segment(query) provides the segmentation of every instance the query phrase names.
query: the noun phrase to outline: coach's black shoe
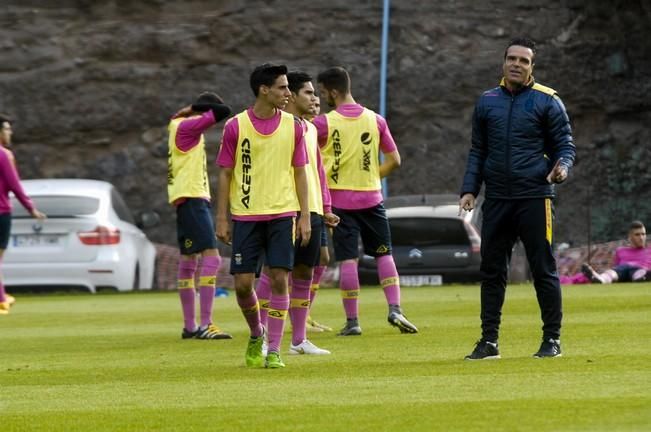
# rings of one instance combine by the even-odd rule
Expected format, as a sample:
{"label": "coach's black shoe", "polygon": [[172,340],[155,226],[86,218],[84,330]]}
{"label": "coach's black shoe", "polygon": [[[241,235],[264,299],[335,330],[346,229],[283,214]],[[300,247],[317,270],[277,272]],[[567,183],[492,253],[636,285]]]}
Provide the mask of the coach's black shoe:
{"label": "coach's black shoe", "polygon": [[498,347],[498,343],[486,341],[482,339],[477,342],[473,352],[465,357],[466,360],[478,360],[499,359],[501,358]]}
{"label": "coach's black shoe", "polygon": [[183,328],[182,335],[181,334],[182,339],[191,339],[196,337],[198,333],[198,330],[192,331],[186,330],[188,329]]}
{"label": "coach's black shoe", "polygon": [[549,358],[558,357],[562,356],[560,342],[560,340],[550,338],[543,341],[538,351],[533,356],[536,358]]}
{"label": "coach's black shoe", "polygon": [[599,274],[589,265],[589,264],[585,263],[581,265],[581,272],[593,283],[603,283],[603,281]]}

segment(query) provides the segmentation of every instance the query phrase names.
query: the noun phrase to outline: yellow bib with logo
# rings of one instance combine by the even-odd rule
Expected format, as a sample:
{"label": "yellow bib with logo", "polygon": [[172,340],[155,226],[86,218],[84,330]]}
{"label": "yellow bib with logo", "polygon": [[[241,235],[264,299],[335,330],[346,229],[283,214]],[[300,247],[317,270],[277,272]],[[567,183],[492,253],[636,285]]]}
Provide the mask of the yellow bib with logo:
{"label": "yellow bib with logo", "polygon": [[319,177],[317,153],[320,151],[318,147],[317,131],[315,126],[310,122],[306,121],[307,129],[305,136],[305,141],[309,162],[305,168],[307,176],[308,186],[309,208],[310,212],[314,212],[320,215],[323,215],[323,202],[321,188],[321,182]]}
{"label": "yellow bib with logo", "polygon": [[210,192],[206,164],[205,141],[203,134],[200,138],[199,143],[188,151],[181,151],[176,144],[176,137],[179,124],[186,118],[177,118],[172,120],[168,126],[169,135],[168,140],[168,200],[171,204],[179,198],[204,197],[210,197]]}
{"label": "yellow bib with logo", "polygon": [[295,188],[292,160],[295,146],[294,121],[294,115],[281,111],[281,122],[274,132],[268,135],[261,134],[254,127],[246,111],[237,115],[239,136],[235,157],[236,162],[230,187],[231,214],[244,216],[270,215],[300,210]]}
{"label": "yellow bib with logo", "polygon": [[379,169],[379,133],[377,125],[376,114],[372,111],[365,108],[360,117],[346,117],[333,110],[326,115],[328,123],[328,138],[327,143],[321,150],[329,188],[339,190],[372,191],[381,189],[381,185]]}

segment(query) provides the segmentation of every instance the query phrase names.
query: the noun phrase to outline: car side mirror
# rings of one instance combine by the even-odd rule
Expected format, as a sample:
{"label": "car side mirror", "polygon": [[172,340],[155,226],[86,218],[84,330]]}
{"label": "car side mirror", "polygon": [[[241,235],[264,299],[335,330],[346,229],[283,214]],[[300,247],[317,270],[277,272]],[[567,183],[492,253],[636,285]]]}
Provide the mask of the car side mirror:
{"label": "car side mirror", "polygon": [[160,221],[160,217],[158,213],[154,211],[147,211],[140,213],[137,224],[138,228],[150,228],[158,225]]}

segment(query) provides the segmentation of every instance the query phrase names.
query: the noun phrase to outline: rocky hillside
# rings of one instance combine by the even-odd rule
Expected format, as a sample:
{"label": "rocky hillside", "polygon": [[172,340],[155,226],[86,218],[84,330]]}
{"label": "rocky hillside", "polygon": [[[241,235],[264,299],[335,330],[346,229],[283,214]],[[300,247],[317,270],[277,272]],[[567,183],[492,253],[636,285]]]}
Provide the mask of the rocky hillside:
{"label": "rocky hillside", "polygon": [[[174,213],[166,203],[166,145],[165,126],[170,114],[206,89],[219,92],[237,112],[253,101],[247,78],[253,66],[266,61],[282,62],[315,74],[324,67],[344,64],[351,72],[355,99],[377,110],[378,102],[382,1],[330,0],[327,4],[294,0],[189,0],[184,2],[107,0],[3,1],[0,6],[0,111],[15,116],[15,148],[23,178],[58,177],[83,177],[110,180],[121,190],[134,210],[154,209],[162,215],[162,224],[148,233],[156,241],[174,244]],[[651,129],[651,56],[651,2],[647,0],[588,1],[582,0],[423,1],[393,0],[391,10],[387,119],[404,158],[403,168],[388,181],[389,194],[457,192],[469,146],[471,112],[476,96],[499,81],[503,49],[510,36],[527,34],[539,42],[535,76],[539,82],[555,88],[563,98],[573,121],[580,162],[568,183],[560,188],[557,206],[557,240],[575,243],[619,238],[627,221],[637,217],[651,223]],[[209,159],[214,160],[221,130],[209,133]],[[211,175],[216,178],[217,168],[211,165]]]}

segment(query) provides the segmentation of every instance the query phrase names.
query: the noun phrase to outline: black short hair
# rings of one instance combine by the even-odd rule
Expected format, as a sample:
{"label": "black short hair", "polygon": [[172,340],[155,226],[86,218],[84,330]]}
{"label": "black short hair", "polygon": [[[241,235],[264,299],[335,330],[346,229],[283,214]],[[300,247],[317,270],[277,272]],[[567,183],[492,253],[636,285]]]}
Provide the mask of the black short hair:
{"label": "black short hair", "polygon": [[342,94],[346,94],[350,93],[351,87],[351,82],[350,77],[346,69],[340,66],[336,66],[319,73],[316,81],[328,90],[336,90]]}
{"label": "black short hair", "polygon": [[287,74],[287,67],[284,65],[275,65],[268,63],[264,63],[264,64],[257,66],[250,75],[250,85],[255,97],[257,97],[259,93],[259,88],[261,85],[272,86],[275,81],[279,76]]}
{"label": "black short hair", "polygon": [[531,39],[526,37],[517,37],[512,39],[511,39],[505,49],[504,54],[504,58],[506,59],[508,49],[512,46],[522,46],[531,49],[533,53],[532,61],[535,56],[537,51],[536,47],[536,43]]}
{"label": "black short hair", "polygon": [[292,71],[287,74],[288,84],[289,90],[294,93],[298,94],[298,93],[305,83],[312,81],[312,77],[308,73],[300,71]]}
{"label": "black short hair", "polygon": [[196,99],[195,104],[199,105],[204,104],[224,104],[223,99],[217,94],[213,92],[206,92],[201,93]]}
{"label": "black short hair", "polygon": [[0,113],[0,125],[1,125],[6,122],[10,123],[10,125],[13,121],[11,117],[6,114],[2,113]]}
{"label": "black short hair", "polygon": [[644,224],[640,221],[638,220],[634,220],[636,221],[632,221],[629,226],[629,232],[630,232],[637,229],[645,229],[645,228]]}

